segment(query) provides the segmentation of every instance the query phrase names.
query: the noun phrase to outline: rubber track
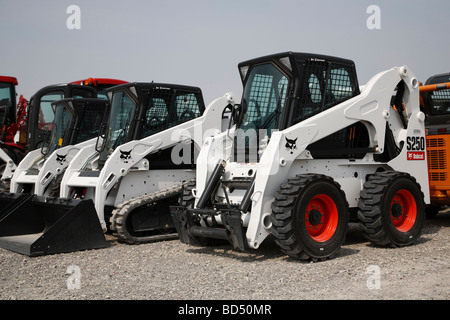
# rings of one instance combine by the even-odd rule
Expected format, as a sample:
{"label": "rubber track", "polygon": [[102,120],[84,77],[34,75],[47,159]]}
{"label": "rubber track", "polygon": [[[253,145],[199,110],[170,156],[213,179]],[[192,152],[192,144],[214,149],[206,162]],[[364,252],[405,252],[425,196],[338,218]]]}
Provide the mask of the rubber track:
{"label": "rubber track", "polygon": [[151,206],[153,203],[163,201],[168,198],[172,198],[177,195],[180,195],[183,185],[186,189],[186,185],[192,181],[188,181],[175,186],[168,189],[145,195],[127,200],[121,203],[112,211],[112,215],[110,219],[111,224],[110,229],[116,232],[121,241],[131,244],[135,244],[146,243],[164,240],[175,239],[179,236],[177,233],[154,235],[143,237],[135,237],[126,232],[126,219],[124,218],[126,214],[143,206]]}

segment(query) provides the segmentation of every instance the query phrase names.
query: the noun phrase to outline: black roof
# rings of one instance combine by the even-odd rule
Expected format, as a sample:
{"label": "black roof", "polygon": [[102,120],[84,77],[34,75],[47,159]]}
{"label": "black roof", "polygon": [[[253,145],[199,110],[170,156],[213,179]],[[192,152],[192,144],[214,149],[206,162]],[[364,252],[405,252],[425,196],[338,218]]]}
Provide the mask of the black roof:
{"label": "black roof", "polygon": [[297,64],[313,58],[321,60],[337,62],[338,63],[354,65],[354,63],[352,60],[331,56],[319,54],[311,53],[306,53],[287,51],[288,52],[283,52],[264,56],[244,61],[238,64],[239,67],[251,64],[273,60],[277,60],[284,57],[289,57],[293,60],[297,62]]}
{"label": "black roof", "polygon": [[63,104],[67,106],[72,109],[73,108],[76,113],[79,112],[85,108],[95,106],[101,108],[107,108],[109,104],[109,100],[98,98],[74,98],[70,97],[72,98],[67,98],[55,101],[50,104],[53,104],[51,105],[56,107],[58,105]]}
{"label": "black roof", "polygon": [[74,88],[93,92],[96,96],[96,91],[94,88],[77,84],[69,83],[58,83],[56,84],[48,85],[41,88],[36,92],[33,94],[31,98],[33,98],[38,95],[39,95],[43,92],[53,90],[70,88]]}
{"label": "black roof", "polygon": [[125,84],[119,85],[106,89],[107,92],[115,91],[120,90],[126,88],[134,87],[146,89],[155,88],[160,88],[175,89],[189,91],[197,91],[201,92],[200,88],[195,86],[191,86],[176,84],[161,83],[151,82],[131,82]]}
{"label": "black roof", "polygon": [[443,83],[450,82],[450,73],[442,73],[444,74],[439,74],[432,76],[429,78],[427,80],[425,84],[425,85]]}
{"label": "black roof", "polygon": [[108,100],[100,98],[78,98],[68,97],[70,98],[65,98],[60,100],[54,101],[53,100],[52,104],[58,104],[64,102],[72,102],[76,103],[78,102],[87,103],[85,102],[92,103],[100,102],[104,103],[109,101]]}

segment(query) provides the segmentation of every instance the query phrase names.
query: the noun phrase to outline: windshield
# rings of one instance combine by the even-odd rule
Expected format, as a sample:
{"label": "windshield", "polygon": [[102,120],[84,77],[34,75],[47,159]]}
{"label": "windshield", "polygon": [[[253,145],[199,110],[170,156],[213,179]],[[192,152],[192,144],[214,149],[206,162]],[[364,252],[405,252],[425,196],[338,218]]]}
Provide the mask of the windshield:
{"label": "windshield", "polygon": [[70,129],[73,117],[73,115],[69,109],[63,104],[58,104],[55,108],[55,121],[52,130],[51,134],[51,138],[49,148],[49,154],[63,146],[64,139],[70,139]]}
{"label": "windshield", "polygon": [[85,107],[79,120],[79,128],[77,136],[73,144],[77,144],[97,137],[98,136],[100,127],[106,112],[108,110],[105,104],[87,104]]}
{"label": "windshield", "polygon": [[444,90],[434,91],[430,93],[430,104],[429,108],[432,115],[446,115],[450,114],[450,89],[448,89]]}
{"label": "windshield", "polygon": [[240,128],[244,130],[252,129],[256,130],[265,129],[269,130],[269,137],[272,130],[278,128],[281,113],[285,100],[288,87],[288,78],[278,69],[273,65],[269,63],[253,67],[250,73],[244,89],[243,98],[243,109],[244,113],[241,122]]}
{"label": "windshield", "polygon": [[239,119],[238,128],[234,142],[236,161],[241,162],[257,162],[259,157],[258,152],[260,145],[260,141],[266,137],[270,138],[273,131],[278,129],[280,124],[282,111],[284,106],[289,83],[287,77],[280,70],[270,63],[259,65],[252,68],[245,85],[242,102],[242,114]]}
{"label": "windshield", "polygon": [[118,146],[126,142],[130,128],[131,123],[136,109],[136,104],[124,91],[120,91],[113,94],[110,113],[109,122],[109,126],[107,136],[106,146],[105,150],[106,150],[110,153]]}

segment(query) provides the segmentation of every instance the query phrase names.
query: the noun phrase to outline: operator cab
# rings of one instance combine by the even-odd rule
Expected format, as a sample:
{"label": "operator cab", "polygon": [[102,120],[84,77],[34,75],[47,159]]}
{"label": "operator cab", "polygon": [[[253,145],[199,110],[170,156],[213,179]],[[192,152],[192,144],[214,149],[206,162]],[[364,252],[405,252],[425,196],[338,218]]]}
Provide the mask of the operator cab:
{"label": "operator cab", "polygon": [[[269,139],[274,131],[283,130],[329,109],[336,105],[360,94],[354,61],[328,56],[305,53],[286,52],[258,58],[242,62],[238,66],[244,88],[241,108],[236,120],[238,131],[235,140],[234,146],[235,157],[238,162],[255,162],[259,160],[261,146]],[[357,123],[311,145],[308,148],[314,158],[346,158],[351,159],[363,157],[369,144],[367,129],[362,123]],[[296,141],[286,141],[290,146],[294,146]]]}
{"label": "operator cab", "polygon": [[96,138],[98,135],[101,124],[109,109],[109,104],[108,100],[97,98],[67,98],[52,103],[52,107],[54,111],[55,117],[50,139],[48,145],[42,148],[42,153],[49,154],[62,147],[69,145],[73,145]]}
{"label": "operator cab", "polygon": [[27,132],[27,142],[26,149],[30,151],[40,148],[46,143],[53,126],[55,114],[51,104],[56,101],[71,97],[78,98],[96,98],[97,96],[96,90],[90,87],[72,84],[59,84],[47,86],[41,89],[32,96],[30,100],[30,106],[27,115],[27,124],[26,128]]}
{"label": "operator cab", "polygon": [[[119,146],[131,140],[140,140],[201,116],[205,110],[205,106],[202,93],[200,88],[181,85],[154,83],[130,83],[116,86],[106,91],[111,102],[109,124],[103,124],[104,131],[100,134],[105,135],[105,143],[101,147],[97,145],[97,150],[101,150],[100,163],[104,163],[109,155]],[[147,156],[152,164],[152,168],[166,169],[174,165],[171,158],[172,147]],[[194,167],[194,161],[190,161],[189,168]],[[125,155],[129,150],[124,150]],[[104,132],[107,127],[108,132]]]}

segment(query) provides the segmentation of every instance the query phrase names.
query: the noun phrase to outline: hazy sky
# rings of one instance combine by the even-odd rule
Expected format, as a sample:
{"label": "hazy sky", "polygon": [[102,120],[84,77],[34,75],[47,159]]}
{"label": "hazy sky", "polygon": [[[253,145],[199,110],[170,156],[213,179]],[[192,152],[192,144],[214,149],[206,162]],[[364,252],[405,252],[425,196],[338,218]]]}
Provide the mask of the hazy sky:
{"label": "hazy sky", "polygon": [[[317,0],[313,1],[291,0],[119,0],[0,0],[1,75],[16,76],[19,82],[18,93],[29,99],[34,92],[46,85],[77,80],[89,77],[109,77],[138,82],[163,82],[199,86],[202,90],[207,104],[227,92],[234,92],[240,96],[243,91],[236,66],[239,62],[264,55],[286,51],[311,52],[342,57],[355,60],[360,84],[364,84],[377,73],[396,66],[407,64],[423,83],[431,75],[450,71],[449,56],[450,0],[372,0]],[[68,30],[66,23],[70,16],[66,11],[71,4],[81,8],[81,30]],[[366,23],[371,15],[366,10],[371,4],[380,7],[380,29],[370,30]]]}

